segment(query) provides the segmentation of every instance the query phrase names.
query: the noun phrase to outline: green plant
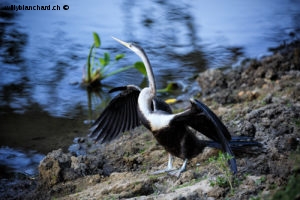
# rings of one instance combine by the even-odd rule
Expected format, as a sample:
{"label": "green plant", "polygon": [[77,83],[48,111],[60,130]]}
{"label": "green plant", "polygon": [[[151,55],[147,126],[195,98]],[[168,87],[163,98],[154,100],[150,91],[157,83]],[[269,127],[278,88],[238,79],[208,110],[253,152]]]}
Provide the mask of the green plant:
{"label": "green plant", "polygon": [[210,181],[210,186],[214,186],[213,187],[217,185],[220,187],[227,187],[228,185],[228,183],[225,177],[223,176],[217,176],[215,180],[214,181]]}
{"label": "green plant", "polygon": [[141,62],[136,62],[134,65],[130,66],[123,67],[114,71],[110,72],[108,72],[108,66],[112,65],[116,63],[120,60],[124,58],[126,56],[123,54],[117,54],[114,58],[114,63],[111,62],[111,57],[110,53],[106,52],[102,55],[104,56],[97,59],[95,57],[95,50],[96,48],[100,48],[101,44],[101,41],[99,35],[93,31],[93,35],[94,41],[91,47],[90,46],[89,55],[88,53],[86,68],[87,66],[86,74],[83,80],[83,82],[89,85],[98,84],[104,79],[108,77],[124,71],[128,70],[132,68],[136,68],[139,72],[146,76],[146,71],[143,63]]}
{"label": "green plant", "polygon": [[283,188],[279,189],[274,195],[272,198],[274,200],[284,200],[295,199],[299,199],[300,194],[299,187],[300,175],[298,174],[294,174],[290,176],[287,185]]}
{"label": "green plant", "polygon": [[222,173],[222,175],[218,176],[217,176],[216,180],[212,181],[210,181],[210,185],[213,186],[217,185],[221,187],[225,187],[229,185],[230,186],[230,190],[233,191],[233,175],[228,166],[228,161],[233,158],[232,156],[227,153],[225,153],[219,152],[218,156],[213,157],[209,158],[209,160],[208,162],[212,164],[216,167],[218,171]]}
{"label": "green plant", "polygon": [[255,181],[256,186],[257,185],[260,185],[266,181],[266,176],[261,176],[260,178]]}
{"label": "green plant", "polygon": [[262,198],[258,197],[250,197],[250,199],[248,200],[260,200]]}
{"label": "green plant", "polygon": [[174,82],[171,82],[167,84],[166,88],[156,90],[158,91],[156,92],[164,93],[173,91],[179,88],[179,87],[178,83]]}

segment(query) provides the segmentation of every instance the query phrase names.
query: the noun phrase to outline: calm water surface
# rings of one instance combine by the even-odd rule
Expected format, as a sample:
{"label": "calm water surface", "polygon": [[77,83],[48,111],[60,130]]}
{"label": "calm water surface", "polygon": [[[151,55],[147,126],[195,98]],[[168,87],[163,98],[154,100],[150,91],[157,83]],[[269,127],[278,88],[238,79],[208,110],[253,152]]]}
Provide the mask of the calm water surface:
{"label": "calm water surface", "polygon": [[[246,58],[258,58],[270,53],[268,49],[300,37],[300,1],[294,0],[243,1],[232,0],[221,3],[214,1],[207,2],[199,1],[171,1],[149,0],[135,2],[127,0],[100,1],[96,0],[84,1],[58,0],[54,1],[46,0],[42,1],[32,0],[24,4],[24,1],[12,1],[2,2],[0,6],[15,5],[42,5],[59,6],[61,10],[39,11],[0,11],[0,77],[0,167],[9,172],[13,171],[26,174],[35,174],[35,168],[43,155],[54,149],[61,148],[67,149],[75,137],[86,135],[89,125],[85,122],[96,117],[101,109],[111,97],[106,93],[111,87],[129,84],[144,85],[145,79],[134,70],[126,72],[110,77],[103,81],[103,87],[97,92],[89,93],[80,84],[89,48],[93,42],[92,31],[100,34],[102,45],[98,55],[108,51],[113,55],[124,53],[127,57],[117,64],[112,66],[111,70],[126,66],[138,61],[138,57],[111,39],[114,36],[126,41],[134,41],[144,47],[150,58],[157,78],[159,88],[164,88],[169,81],[180,82],[183,86],[182,93],[191,95],[198,89],[193,81],[194,75],[208,68],[231,66]],[[69,10],[63,10],[63,5],[69,5]]]}

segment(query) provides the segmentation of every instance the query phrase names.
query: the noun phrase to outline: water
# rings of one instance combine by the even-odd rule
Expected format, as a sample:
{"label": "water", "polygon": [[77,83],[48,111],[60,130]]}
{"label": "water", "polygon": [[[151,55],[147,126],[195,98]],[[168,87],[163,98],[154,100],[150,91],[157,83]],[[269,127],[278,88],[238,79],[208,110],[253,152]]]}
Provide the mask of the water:
{"label": "water", "polygon": [[[192,77],[199,72],[209,68],[231,66],[248,57],[259,58],[270,53],[269,48],[274,47],[299,37],[300,23],[300,2],[295,0],[244,1],[234,0],[224,2],[182,1],[172,1],[150,0],[134,2],[127,0],[119,1],[115,0],[107,1],[91,0],[87,2],[66,0],[64,2],[45,0],[42,5],[58,6],[61,10],[39,11],[1,11],[0,20],[1,25],[0,40],[0,92],[0,149],[1,155],[12,153],[14,160],[25,160],[36,165],[41,156],[31,161],[37,155],[42,155],[54,149],[61,148],[67,149],[74,137],[86,135],[89,125],[84,122],[96,117],[103,106],[111,97],[105,93],[112,87],[129,84],[144,85],[145,81],[142,76],[133,70],[103,80],[103,87],[97,92],[90,94],[80,84],[82,77],[82,72],[90,46],[93,42],[92,31],[99,33],[102,43],[101,49],[97,53],[102,54],[107,51],[114,55],[125,52],[127,58],[113,66],[111,70],[137,62],[139,58],[110,38],[114,36],[126,41],[135,41],[145,48],[151,60],[158,83],[158,88],[164,88],[168,81],[179,81],[185,87],[183,92],[192,95],[195,84]],[[27,3],[15,0],[2,3],[0,5],[41,5],[41,1],[34,0]],[[10,157],[4,157],[7,170],[19,172],[24,166],[9,163]],[[63,10],[63,5],[69,5],[69,10]]]}
{"label": "water", "polygon": [[0,177],[3,178],[11,178],[6,175],[12,176],[16,176],[18,175],[22,177],[24,175],[30,176],[34,176],[36,173],[36,168],[40,161],[44,156],[42,154],[38,153],[35,151],[27,151],[14,149],[7,147],[2,147],[0,150],[0,166],[1,170]]}

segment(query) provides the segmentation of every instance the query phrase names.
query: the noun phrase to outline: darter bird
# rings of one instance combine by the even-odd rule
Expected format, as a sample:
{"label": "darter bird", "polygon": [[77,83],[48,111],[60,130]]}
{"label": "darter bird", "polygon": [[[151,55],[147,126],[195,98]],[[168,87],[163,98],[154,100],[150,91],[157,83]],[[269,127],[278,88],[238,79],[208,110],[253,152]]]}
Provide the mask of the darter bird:
{"label": "darter bird", "polygon": [[[121,92],[115,97],[114,97],[92,126],[91,130],[90,137],[101,143],[106,143],[118,137],[122,132],[127,131],[141,125],[143,125],[152,132],[157,141],[169,154],[169,160],[166,169],[161,170],[153,173],[162,173],[167,172],[172,175],[179,177],[186,168],[188,160],[203,152],[204,148],[209,147],[220,149],[229,154],[231,158],[228,161],[230,168],[233,173],[237,172],[236,162],[233,150],[238,150],[246,146],[258,146],[258,143],[247,137],[238,136],[232,137],[228,130],[218,117],[203,103],[195,99],[190,99],[191,107],[182,112],[174,114],[168,104],[156,97],[156,86],[154,74],[149,60],[144,50],[136,44],[125,42],[113,37],[117,41],[137,54],[141,59],[145,66],[149,83],[149,86],[142,89],[134,85],[130,85],[114,88],[109,92]],[[183,159],[183,163],[180,169],[174,169],[172,165],[173,161],[173,156]],[[199,139],[194,132],[199,132],[211,140]]]}

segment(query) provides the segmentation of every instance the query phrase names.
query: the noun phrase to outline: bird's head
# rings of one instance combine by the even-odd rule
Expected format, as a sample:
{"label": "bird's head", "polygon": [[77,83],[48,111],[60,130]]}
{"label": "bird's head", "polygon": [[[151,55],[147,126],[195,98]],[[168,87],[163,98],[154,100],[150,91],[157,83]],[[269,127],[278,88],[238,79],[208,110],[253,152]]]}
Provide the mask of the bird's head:
{"label": "bird's head", "polygon": [[137,54],[138,56],[142,58],[145,53],[143,49],[143,48],[138,45],[134,43],[131,43],[125,42],[117,38],[113,37],[112,38],[118,42],[131,50]]}
{"label": "bird's head", "polygon": [[114,37],[111,37],[118,42],[131,50],[137,54],[142,60],[145,66],[149,82],[149,86],[151,89],[153,96],[157,95],[156,94],[156,89],[155,80],[152,68],[149,60],[143,48],[136,44],[132,43],[128,43]]}

